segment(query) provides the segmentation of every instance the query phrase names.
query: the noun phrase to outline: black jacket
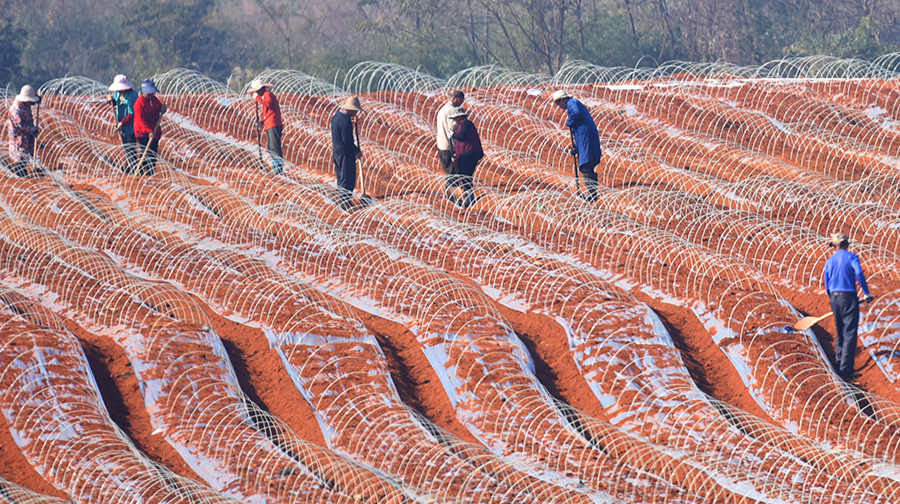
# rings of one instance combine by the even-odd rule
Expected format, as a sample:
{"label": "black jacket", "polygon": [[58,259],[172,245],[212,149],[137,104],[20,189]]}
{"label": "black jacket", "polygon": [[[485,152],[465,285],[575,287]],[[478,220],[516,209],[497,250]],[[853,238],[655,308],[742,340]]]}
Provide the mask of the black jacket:
{"label": "black jacket", "polygon": [[333,153],[336,155],[354,155],[360,151],[360,148],[355,144],[353,123],[350,115],[342,111],[338,111],[332,119],[331,128],[333,147]]}

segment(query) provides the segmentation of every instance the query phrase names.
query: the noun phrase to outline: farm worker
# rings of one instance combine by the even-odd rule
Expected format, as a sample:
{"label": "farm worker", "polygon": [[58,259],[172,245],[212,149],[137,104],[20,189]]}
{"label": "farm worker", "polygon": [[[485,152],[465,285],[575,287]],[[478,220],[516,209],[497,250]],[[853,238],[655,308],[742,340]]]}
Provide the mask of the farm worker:
{"label": "farm worker", "polygon": [[437,115],[436,121],[437,131],[437,144],[439,159],[445,174],[449,174],[453,173],[453,156],[450,138],[453,133],[455,124],[449,117],[450,112],[456,108],[461,107],[465,99],[465,94],[461,91],[457,90],[452,93],[450,99],[442,106]]}
{"label": "farm worker", "polygon": [[602,154],[597,127],[587,107],[577,99],[571,96],[565,90],[557,90],[552,95],[552,99],[557,106],[567,111],[568,118],[566,124],[572,133],[573,145],[569,150],[569,155],[578,156],[579,163],[578,170],[583,174],[587,191],[587,200],[592,202],[596,200],[598,177],[594,168],[599,164]]}
{"label": "farm worker", "polygon": [[134,128],[134,106],[139,96],[132,84],[124,74],[114,76],[114,81],[108,88],[114,93],[108,96],[108,102],[115,108],[116,122],[115,130],[119,133],[126,161],[125,173],[131,174],[135,172],[137,163],[139,159],[137,144]]}
{"label": "farm worker", "polygon": [[449,118],[456,123],[451,137],[455,159],[456,171],[452,174],[448,174],[447,184],[448,196],[452,200],[456,198],[448,193],[452,187],[461,186],[463,190],[463,198],[461,202],[457,199],[456,203],[465,208],[474,203],[473,176],[479,161],[484,157],[484,153],[479,134],[475,125],[468,117],[468,113],[463,107],[458,107],[449,113]]}
{"label": "farm worker", "polygon": [[141,175],[153,175],[155,171],[159,141],[162,135],[162,130],[160,126],[162,115],[166,112],[167,108],[156,95],[158,90],[152,79],[144,79],[141,89],[142,94],[136,101],[134,107],[134,130],[138,143],[146,154],[144,161],[139,168]]}
{"label": "farm worker", "polygon": [[338,186],[346,191],[339,196],[341,206],[345,207],[349,202],[350,194],[355,190],[357,174],[356,169],[356,160],[363,157],[361,150],[354,140],[354,121],[357,115],[363,111],[358,97],[353,96],[347,98],[333,118],[331,124],[331,129],[333,148],[333,160]]}
{"label": "farm worker", "polygon": [[842,378],[849,381],[859,377],[854,372],[854,360],[857,346],[859,314],[859,300],[856,287],[858,283],[864,294],[863,302],[870,302],[875,298],[870,294],[858,255],[849,251],[849,237],[842,233],[836,233],[831,236],[829,247],[837,249],[826,262],[824,269],[824,279],[826,291],[829,296],[836,328],[835,355],[837,371]]}
{"label": "farm worker", "polygon": [[272,158],[273,172],[279,176],[283,173],[282,135],[283,131],[283,123],[278,100],[271,90],[275,85],[268,83],[264,83],[258,79],[254,79],[250,84],[248,92],[253,95],[256,102],[262,105],[262,119],[257,121],[257,128],[263,128],[266,133],[267,143],[267,148]]}
{"label": "farm worker", "polygon": [[42,100],[35,93],[33,86],[25,85],[15,97],[8,114],[8,151],[13,164],[12,171],[19,177],[28,176],[28,164],[33,160],[36,138],[39,132],[34,122],[31,107]]}

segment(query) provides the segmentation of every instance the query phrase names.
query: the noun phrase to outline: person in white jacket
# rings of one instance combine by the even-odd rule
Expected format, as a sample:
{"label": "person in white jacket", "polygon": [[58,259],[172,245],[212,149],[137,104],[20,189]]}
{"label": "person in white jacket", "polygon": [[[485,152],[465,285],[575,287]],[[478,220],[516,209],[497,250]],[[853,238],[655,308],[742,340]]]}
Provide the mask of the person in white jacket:
{"label": "person in white jacket", "polygon": [[455,126],[455,122],[449,118],[450,112],[462,105],[465,99],[465,94],[461,91],[457,90],[452,93],[449,101],[445,103],[439,111],[436,118],[437,134],[436,139],[440,162],[445,173],[449,175],[454,173],[453,166],[453,156],[452,147],[450,139],[453,134]]}

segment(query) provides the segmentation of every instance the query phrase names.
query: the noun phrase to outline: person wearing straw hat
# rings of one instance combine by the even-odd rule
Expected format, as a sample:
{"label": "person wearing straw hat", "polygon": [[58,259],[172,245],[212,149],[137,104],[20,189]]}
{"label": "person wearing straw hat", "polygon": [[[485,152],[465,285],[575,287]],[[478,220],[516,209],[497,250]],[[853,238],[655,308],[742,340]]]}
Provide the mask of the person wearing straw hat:
{"label": "person wearing straw hat", "polygon": [[570,155],[577,155],[579,160],[578,171],[582,173],[585,180],[585,187],[587,191],[586,199],[591,202],[595,201],[597,196],[597,185],[598,177],[594,168],[599,164],[602,154],[597,126],[588,109],[583,103],[563,90],[557,90],[552,95],[552,99],[555,104],[567,112],[567,120],[566,125],[572,133],[573,145],[568,151]]}
{"label": "person wearing straw hat", "polygon": [[341,193],[339,197],[341,206],[346,207],[349,203],[350,194],[355,190],[357,176],[356,161],[362,157],[361,149],[354,140],[354,118],[363,111],[358,97],[352,96],[346,99],[332,119],[331,126],[333,149],[333,160],[338,186],[347,191]]}
{"label": "person wearing straw hat", "polygon": [[36,139],[40,131],[35,124],[31,109],[33,105],[41,102],[40,97],[36,95],[34,88],[26,84],[15,97],[9,109],[7,126],[8,134],[8,151],[12,164],[12,171],[19,177],[28,176],[28,165],[33,159]]}
{"label": "person wearing straw hat", "polygon": [[[485,156],[478,131],[474,124],[468,117],[468,113],[463,107],[458,107],[449,113],[449,117],[455,124],[451,139],[455,158],[456,168],[453,174],[448,174],[446,185],[448,197],[458,205],[464,208],[471,206],[474,202],[473,178],[478,162]],[[463,190],[463,199],[457,199],[450,191],[456,186],[461,186]]]}
{"label": "person wearing straw hat", "polygon": [[154,175],[157,159],[159,141],[162,135],[161,123],[162,115],[166,112],[167,108],[156,95],[158,91],[153,79],[146,79],[142,82],[141,95],[136,101],[134,107],[134,130],[138,143],[143,150],[138,169],[140,175]]}
{"label": "person wearing straw hat", "polygon": [[465,95],[462,91],[456,90],[451,94],[450,98],[441,108],[438,113],[436,118],[437,134],[436,140],[440,162],[443,169],[446,174],[450,175],[454,170],[452,166],[453,156],[450,137],[451,138],[455,124],[449,117],[450,112],[456,108],[461,107],[465,99]]}
{"label": "person wearing straw hat", "polygon": [[125,173],[134,174],[138,160],[138,154],[137,141],[134,129],[134,106],[139,96],[132,84],[125,75],[119,74],[114,77],[114,82],[109,86],[109,90],[113,92],[108,98],[109,103],[115,108],[116,122],[115,130],[119,133],[126,161]]}
{"label": "person wearing straw hat", "polygon": [[857,292],[857,282],[864,293],[863,302],[871,302],[875,298],[870,293],[858,256],[849,250],[849,237],[843,233],[835,233],[830,237],[829,246],[836,250],[826,262],[824,269],[824,284],[830,301],[836,328],[835,353],[836,371],[844,380],[851,381],[859,377],[855,372],[854,363],[857,347],[859,315],[859,298]]}
{"label": "person wearing straw hat", "polygon": [[259,79],[255,79],[249,84],[248,93],[253,95],[256,102],[262,105],[262,120],[257,115],[257,128],[262,128],[266,132],[267,148],[272,158],[273,172],[278,175],[283,174],[283,165],[282,142],[283,125],[279,102],[276,97],[270,90],[274,88],[273,84],[263,82]]}

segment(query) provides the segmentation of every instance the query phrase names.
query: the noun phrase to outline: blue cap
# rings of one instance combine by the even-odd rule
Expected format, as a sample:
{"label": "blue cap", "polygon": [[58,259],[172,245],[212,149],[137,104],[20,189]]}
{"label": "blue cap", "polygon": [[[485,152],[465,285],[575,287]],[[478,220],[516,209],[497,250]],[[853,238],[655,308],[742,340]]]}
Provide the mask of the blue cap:
{"label": "blue cap", "polygon": [[143,80],[141,88],[142,93],[147,94],[157,93],[158,90],[153,80],[148,78],[148,79]]}

